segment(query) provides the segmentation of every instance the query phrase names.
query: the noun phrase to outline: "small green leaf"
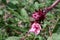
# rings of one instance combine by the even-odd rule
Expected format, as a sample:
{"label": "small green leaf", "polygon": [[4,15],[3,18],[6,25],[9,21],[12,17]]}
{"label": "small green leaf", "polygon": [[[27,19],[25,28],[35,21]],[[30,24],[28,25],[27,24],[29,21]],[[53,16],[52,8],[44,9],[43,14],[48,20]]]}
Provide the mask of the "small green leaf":
{"label": "small green leaf", "polygon": [[46,5],[44,3],[40,3],[39,6],[41,8],[42,8]]}
{"label": "small green leaf", "polygon": [[11,37],[9,37],[5,40],[20,40],[19,37],[13,36]]}
{"label": "small green leaf", "polygon": [[7,38],[8,35],[7,34],[4,29],[2,29],[4,30],[0,29],[0,40],[5,40],[3,39]]}
{"label": "small green leaf", "polygon": [[3,13],[2,9],[1,11],[0,9],[0,15],[4,14]]}
{"label": "small green leaf", "polygon": [[1,29],[0,31],[0,40],[4,39],[2,37]]}
{"label": "small green leaf", "polygon": [[36,40],[43,40],[43,37],[41,36],[36,36]]}
{"label": "small green leaf", "polygon": [[53,33],[51,37],[47,37],[49,38],[46,40],[60,40],[60,34],[54,33],[54,35]]}
{"label": "small green leaf", "polygon": [[34,7],[37,11],[39,8],[39,3],[37,2],[35,2]]}
{"label": "small green leaf", "polygon": [[11,0],[9,1],[13,4],[18,4],[20,3],[16,0]]}
{"label": "small green leaf", "polygon": [[54,18],[55,16],[49,12],[48,12],[46,16],[47,16],[47,20],[50,20]]}
{"label": "small green leaf", "polygon": [[60,33],[60,18],[56,24],[55,28],[53,29],[53,33]]}
{"label": "small green leaf", "polygon": [[29,17],[26,10],[23,8],[22,8],[20,12],[22,19],[22,20],[26,22],[29,21]]}
{"label": "small green leaf", "polygon": [[29,3],[32,4],[34,3],[34,0],[28,0]]}
{"label": "small green leaf", "polygon": [[42,24],[43,28],[46,28],[48,24],[49,25],[51,23],[45,20],[43,26]]}

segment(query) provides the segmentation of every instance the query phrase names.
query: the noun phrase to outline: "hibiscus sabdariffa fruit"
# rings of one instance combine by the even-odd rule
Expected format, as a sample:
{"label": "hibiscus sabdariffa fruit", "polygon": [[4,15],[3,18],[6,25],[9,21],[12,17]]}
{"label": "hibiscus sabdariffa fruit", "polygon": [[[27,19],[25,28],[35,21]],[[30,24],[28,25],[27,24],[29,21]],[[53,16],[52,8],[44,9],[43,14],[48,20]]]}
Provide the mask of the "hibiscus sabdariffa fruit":
{"label": "hibiscus sabdariffa fruit", "polygon": [[45,16],[44,12],[42,11],[44,10],[40,10],[39,8],[39,10],[34,12],[32,15],[32,17],[36,20],[44,20]]}
{"label": "hibiscus sabdariffa fruit", "polygon": [[41,29],[41,25],[39,23],[35,22],[31,25],[31,29],[30,27],[29,32],[33,32],[36,36],[37,35],[39,34]]}

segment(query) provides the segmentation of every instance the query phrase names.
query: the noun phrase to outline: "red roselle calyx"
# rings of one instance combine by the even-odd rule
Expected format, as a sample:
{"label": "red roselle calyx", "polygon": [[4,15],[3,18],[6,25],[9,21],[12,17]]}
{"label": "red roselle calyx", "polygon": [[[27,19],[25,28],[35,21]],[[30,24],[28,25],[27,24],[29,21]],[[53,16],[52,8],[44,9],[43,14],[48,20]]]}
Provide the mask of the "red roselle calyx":
{"label": "red roselle calyx", "polygon": [[38,35],[39,34],[41,29],[41,25],[39,23],[35,22],[31,25],[31,29],[30,27],[29,32],[31,32],[35,34],[36,35]]}
{"label": "red roselle calyx", "polygon": [[46,17],[45,16],[43,12],[43,10],[39,9],[39,10],[33,13],[32,16],[35,20],[42,20]]}

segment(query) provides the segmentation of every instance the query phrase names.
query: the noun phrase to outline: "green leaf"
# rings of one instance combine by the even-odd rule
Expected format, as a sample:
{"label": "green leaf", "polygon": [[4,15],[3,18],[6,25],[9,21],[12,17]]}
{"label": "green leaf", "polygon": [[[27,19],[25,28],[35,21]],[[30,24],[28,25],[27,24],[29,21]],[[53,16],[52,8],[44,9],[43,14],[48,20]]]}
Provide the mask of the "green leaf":
{"label": "green leaf", "polygon": [[8,35],[7,34],[4,29],[2,29],[4,30],[0,29],[0,40],[5,40],[3,39],[7,38]]}
{"label": "green leaf", "polygon": [[29,10],[30,12],[31,10],[31,13],[35,11],[34,5],[32,5],[28,8]]}
{"label": "green leaf", "polygon": [[48,26],[46,25],[50,25],[50,21],[49,23],[48,21],[44,20],[44,24],[42,25],[44,29],[45,28]]}
{"label": "green leaf", "polygon": [[20,40],[19,37],[13,36],[11,37],[9,37],[5,40]]}
{"label": "green leaf", "polygon": [[53,33],[60,33],[60,18],[56,24],[55,29],[54,27]]}
{"label": "green leaf", "polygon": [[34,7],[37,11],[39,8],[39,3],[37,2],[35,2]]}
{"label": "green leaf", "polygon": [[33,4],[34,2],[34,0],[24,0],[27,1],[29,4]]}
{"label": "green leaf", "polygon": [[10,2],[10,3],[7,4],[7,9],[9,9],[9,7],[14,10],[17,10],[18,9],[17,5],[14,4]]}
{"label": "green leaf", "polygon": [[46,5],[44,3],[40,3],[39,6],[41,8],[42,8]]}
{"label": "green leaf", "polygon": [[19,4],[20,3],[16,0],[10,0],[11,3],[15,5],[15,4]]}
{"label": "green leaf", "polygon": [[4,39],[2,37],[1,29],[0,31],[0,40]]}
{"label": "green leaf", "polygon": [[50,20],[54,18],[55,16],[49,12],[48,12],[46,16],[47,16],[47,20]]}
{"label": "green leaf", "polygon": [[3,10],[0,10],[0,15],[4,14],[3,13]]}
{"label": "green leaf", "polygon": [[60,34],[54,33],[54,35],[53,33],[51,37],[47,37],[49,38],[46,40],[60,40]]}
{"label": "green leaf", "polygon": [[29,17],[26,10],[23,8],[22,8],[20,12],[22,19],[24,22],[28,22],[29,21]]}
{"label": "green leaf", "polygon": [[35,40],[43,40],[43,37],[39,35],[38,37],[37,35]]}
{"label": "green leaf", "polygon": [[21,0],[20,2],[21,6],[26,6],[27,4],[27,0]]}
{"label": "green leaf", "polygon": [[23,7],[21,10],[21,16],[25,16],[24,17],[28,16],[27,13],[27,12]]}

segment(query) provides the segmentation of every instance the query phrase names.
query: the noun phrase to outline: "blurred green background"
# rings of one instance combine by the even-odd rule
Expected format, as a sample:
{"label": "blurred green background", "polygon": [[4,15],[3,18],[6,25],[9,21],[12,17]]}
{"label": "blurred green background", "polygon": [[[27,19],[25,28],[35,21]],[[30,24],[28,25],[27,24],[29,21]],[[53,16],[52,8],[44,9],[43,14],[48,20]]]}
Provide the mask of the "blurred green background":
{"label": "blurred green background", "polygon": [[[23,40],[21,38],[25,36],[28,31],[30,27],[30,22],[34,20],[31,16],[34,11],[40,9],[45,9],[43,8],[48,7],[56,0],[0,0],[0,40]],[[36,35],[33,34],[33,33],[24,38],[24,40],[60,40],[60,2],[57,6],[56,4],[56,7],[52,9],[52,10],[47,13],[46,18],[45,20],[41,22],[42,24],[42,29],[43,29],[40,34],[36,36]]]}

